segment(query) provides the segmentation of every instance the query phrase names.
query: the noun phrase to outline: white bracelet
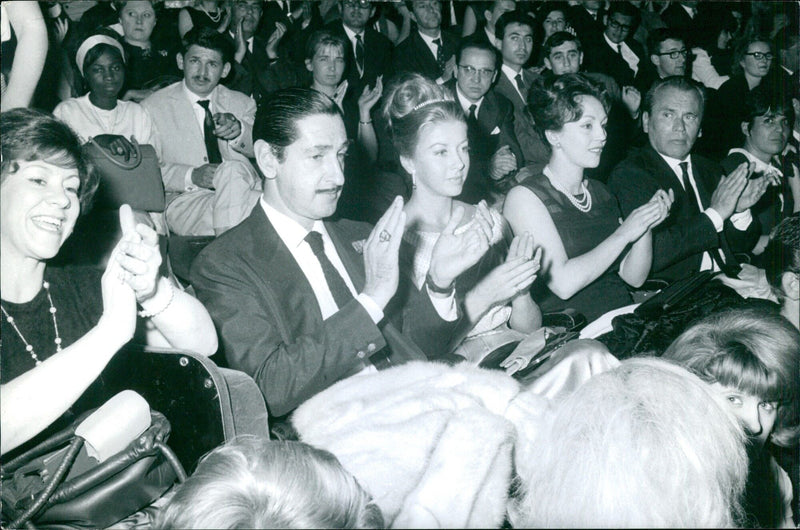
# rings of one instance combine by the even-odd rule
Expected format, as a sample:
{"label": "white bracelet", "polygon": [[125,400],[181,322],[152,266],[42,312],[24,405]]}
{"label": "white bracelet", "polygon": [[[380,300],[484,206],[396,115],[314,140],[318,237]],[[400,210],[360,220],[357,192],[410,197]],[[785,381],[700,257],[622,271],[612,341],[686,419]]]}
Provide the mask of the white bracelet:
{"label": "white bracelet", "polygon": [[141,318],[152,318],[164,312],[171,304],[175,296],[175,291],[171,282],[165,278],[160,279],[161,287],[166,286],[166,289],[162,288],[151,298],[140,303],[143,309],[137,313]]}

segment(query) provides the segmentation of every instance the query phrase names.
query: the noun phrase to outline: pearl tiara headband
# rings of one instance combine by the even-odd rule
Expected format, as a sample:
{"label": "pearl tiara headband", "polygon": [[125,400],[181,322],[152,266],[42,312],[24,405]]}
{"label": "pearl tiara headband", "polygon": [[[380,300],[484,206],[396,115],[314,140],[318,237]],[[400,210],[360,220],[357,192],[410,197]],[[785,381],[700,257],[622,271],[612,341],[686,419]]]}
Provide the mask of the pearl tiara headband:
{"label": "pearl tiara headband", "polygon": [[413,107],[412,112],[416,111],[420,109],[429,105],[440,103],[445,103],[452,102],[454,101],[450,99],[446,99],[442,98],[443,99],[435,99],[426,101],[419,104]]}

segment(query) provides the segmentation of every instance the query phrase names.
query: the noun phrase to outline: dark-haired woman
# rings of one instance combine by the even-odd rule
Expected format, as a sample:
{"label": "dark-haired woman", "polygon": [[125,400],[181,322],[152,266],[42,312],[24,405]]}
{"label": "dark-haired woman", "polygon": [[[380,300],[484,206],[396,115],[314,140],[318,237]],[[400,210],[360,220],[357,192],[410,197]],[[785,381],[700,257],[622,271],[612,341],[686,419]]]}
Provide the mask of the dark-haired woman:
{"label": "dark-haired woman", "polygon": [[529,97],[529,107],[545,144],[551,148],[551,156],[541,175],[531,176],[510,191],[505,201],[504,214],[515,234],[530,233],[543,249],[543,268],[549,292],[543,292],[536,298],[544,311],[556,311],[571,307],[584,314],[590,321],[610,310],[630,304],[631,299],[625,284],[638,287],[646,280],[652,261],[652,229],[666,218],[673,198],[661,190],[620,224],[620,213],[615,199],[602,183],[584,177],[584,170],[598,165],[606,139],[607,96],[599,86],[579,74],[568,74],[535,85]]}
{"label": "dark-haired woman", "polygon": [[[125,81],[125,54],[122,46],[115,38],[105,35],[99,34],[90,36],[81,44],[76,55],[76,62],[89,90],[86,95],[61,102],[52,112],[55,116],[65,122],[86,142],[90,138],[105,135],[121,136],[126,139],[135,138],[138,143],[152,145],[160,156],[160,143],[149,112],[140,105],[132,101],[117,100]],[[108,146],[115,154],[129,154],[129,144],[121,139],[110,139]]]}
{"label": "dark-haired woman", "polygon": [[20,109],[0,114],[0,131],[3,137],[0,182],[0,277],[2,321],[0,400],[2,410],[0,432],[2,455],[23,444],[47,428],[63,427],[58,421],[93,382],[119,348],[132,339],[137,326],[136,311],[139,303],[142,329],[149,344],[193,350],[210,356],[218,347],[214,326],[205,308],[197,300],[175,287],[168,279],[159,276],[160,257],[156,232],[141,224],[135,224],[129,206],[119,209],[123,236],[114,249],[104,273],[94,268],[48,266],[72,231],[81,209],[85,208],[98,184],[82,154],[79,138],[62,122],[36,111]]}

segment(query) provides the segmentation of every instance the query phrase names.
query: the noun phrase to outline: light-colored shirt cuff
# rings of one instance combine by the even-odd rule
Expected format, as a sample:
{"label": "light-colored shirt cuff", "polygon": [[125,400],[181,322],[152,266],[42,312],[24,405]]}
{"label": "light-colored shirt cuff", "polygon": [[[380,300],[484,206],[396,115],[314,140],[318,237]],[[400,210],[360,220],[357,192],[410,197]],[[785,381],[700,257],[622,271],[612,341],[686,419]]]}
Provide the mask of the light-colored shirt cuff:
{"label": "light-colored shirt cuff", "polygon": [[737,230],[743,231],[747,229],[750,225],[752,223],[753,219],[750,209],[748,209],[742,212],[733,214],[730,219],[732,223]]}
{"label": "light-colored shirt cuff", "polygon": [[193,191],[199,188],[193,183],[192,176],[194,169],[195,168],[191,168],[187,170],[184,179],[184,191]]}
{"label": "light-colored shirt cuff", "polygon": [[707,216],[712,222],[715,228],[716,232],[722,232],[724,225],[723,220],[718,212],[712,208],[707,208],[704,212]]}
{"label": "light-colored shirt cuff", "polygon": [[439,316],[444,320],[448,322],[454,322],[458,317],[458,311],[454,293],[446,297],[437,296],[429,290],[427,286],[425,288],[433,306]]}
{"label": "light-colored shirt cuff", "polygon": [[384,312],[376,302],[368,295],[364,293],[360,293],[355,299],[362,305],[369,315],[372,320],[375,324],[379,323],[384,317]]}
{"label": "light-colored shirt cuff", "polygon": [[447,82],[442,78],[444,77],[441,77],[437,78],[436,81],[435,81],[437,85],[442,85]]}

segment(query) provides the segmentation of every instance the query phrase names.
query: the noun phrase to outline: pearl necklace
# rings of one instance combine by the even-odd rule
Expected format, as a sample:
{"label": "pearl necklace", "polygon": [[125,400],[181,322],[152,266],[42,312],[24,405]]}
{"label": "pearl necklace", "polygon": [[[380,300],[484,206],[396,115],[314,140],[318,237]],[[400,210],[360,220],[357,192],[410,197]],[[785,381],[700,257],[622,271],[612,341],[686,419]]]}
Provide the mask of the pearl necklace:
{"label": "pearl necklace", "polygon": [[[17,326],[13,317],[0,305],[0,309],[8,322],[11,325],[25,345],[25,349],[31,356],[34,361],[36,366],[40,365],[42,362],[38,357],[32,345],[25,338]],[[50,306],[49,311],[52,316],[55,334],[54,342],[56,346],[56,353],[61,351],[62,349],[61,345],[62,341],[59,334],[56,316],[57,309],[55,308],[49,289],[49,283],[45,280],[42,285],[46,292],[48,300]]]}
{"label": "pearl necklace", "polygon": [[200,1],[200,7],[202,10],[208,17],[212,22],[217,23],[221,20],[222,16],[222,10],[218,8],[216,15],[212,15],[206,8],[202,1],[201,3]]}
{"label": "pearl necklace", "polygon": [[578,199],[561,185],[554,177],[549,167],[547,165],[542,172],[548,179],[553,187],[567,197],[570,202],[575,208],[584,213],[589,212],[592,207],[592,197],[584,180],[581,184],[583,199]]}

